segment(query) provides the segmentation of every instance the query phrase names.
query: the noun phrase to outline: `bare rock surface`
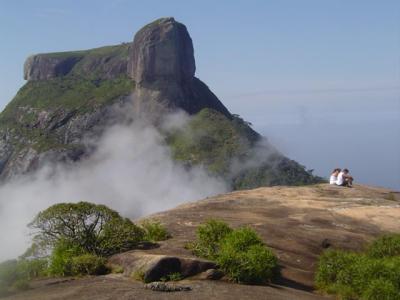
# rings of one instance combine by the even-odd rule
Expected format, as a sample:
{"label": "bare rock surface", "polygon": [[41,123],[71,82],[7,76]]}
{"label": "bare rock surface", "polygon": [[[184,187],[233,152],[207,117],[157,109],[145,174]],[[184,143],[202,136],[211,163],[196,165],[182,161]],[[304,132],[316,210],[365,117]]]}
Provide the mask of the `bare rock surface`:
{"label": "bare rock surface", "polygon": [[30,290],[5,298],[9,300],[82,300],[86,299],[105,300],[113,300],[117,299],[122,300],[145,299],[151,300],[168,299],[180,300],[201,299],[211,299],[226,300],[239,299],[249,300],[260,299],[283,300],[308,300],[331,299],[286,287],[273,285],[269,286],[258,286],[242,285],[221,281],[187,280],[181,281],[173,286],[188,287],[191,289],[186,291],[166,292],[155,291],[150,288],[146,288],[142,282],[132,280],[120,275],[112,275],[89,277],[73,280],[60,279],[51,281],[45,280],[35,282],[36,287]]}

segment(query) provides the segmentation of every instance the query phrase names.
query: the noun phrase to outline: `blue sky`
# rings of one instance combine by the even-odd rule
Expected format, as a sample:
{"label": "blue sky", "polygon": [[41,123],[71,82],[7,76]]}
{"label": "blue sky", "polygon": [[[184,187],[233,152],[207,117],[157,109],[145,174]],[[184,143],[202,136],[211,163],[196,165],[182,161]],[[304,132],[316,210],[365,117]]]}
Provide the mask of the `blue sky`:
{"label": "blue sky", "polygon": [[[303,156],[297,157],[295,149],[304,145],[291,144],[292,136],[285,137],[287,126],[293,126],[293,135],[304,133],[312,134],[322,124],[336,122],[345,128],[358,127],[357,136],[368,142],[369,132],[361,130],[380,120],[382,134],[389,134],[387,139],[393,142],[385,147],[400,147],[400,131],[395,128],[400,122],[400,0],[343,0],[208,1],[139,1],[117,0],[100,1],[0,0],[0,108],[4,107],[23,84],[22,66],[27,56],[36,53],[84,49],[130,41],[137,30],[148,22],[163,16],[173,16],[187,26],[194,42],[197,70],[196,75],[206,82],[232,112],[238,113],[252,122],[257,130],[277,137],[276,142],[289,149],[288,153],[308,165],[315,164],[320,173],[326,173],[328,167],[318,167],[319,163]],[[399,162],[399,167],[390,174],[394,186],[400,185],[400,158],[394,153],[389,153],[391,164]],[[362,157],[363,161],[369,161],[375,157],[373,151],[370,156]],[[312,129],[298,128],[299,124],[305,124]],[[302,150],[309,155],[312,148]],[[357,144],[351,153],[356,154]],[[379,177],[387,170],[382,168]],[[273,133],[269,128],[276,128]]]}

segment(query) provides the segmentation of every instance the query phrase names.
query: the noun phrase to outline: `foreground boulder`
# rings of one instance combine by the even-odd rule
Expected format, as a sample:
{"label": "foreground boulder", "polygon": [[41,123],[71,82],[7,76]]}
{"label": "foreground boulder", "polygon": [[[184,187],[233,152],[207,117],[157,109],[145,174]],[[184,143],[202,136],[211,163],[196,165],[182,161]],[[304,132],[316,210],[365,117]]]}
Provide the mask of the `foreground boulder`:
{"label": "foreground boulder", "polygon": [[183,278],[195,275],[204,271],[215,267],[215,263],[197,258],[188,258],[177,256],[172,256],[146,253],[141,251],[133,251],[112,256],[109,260],[109,264],[120,266],[124,269],[124,275],[137,277],[138,275],[145,282],[149,282],[158,281],[163,278],[167,278],[169,274],[179,273]]}

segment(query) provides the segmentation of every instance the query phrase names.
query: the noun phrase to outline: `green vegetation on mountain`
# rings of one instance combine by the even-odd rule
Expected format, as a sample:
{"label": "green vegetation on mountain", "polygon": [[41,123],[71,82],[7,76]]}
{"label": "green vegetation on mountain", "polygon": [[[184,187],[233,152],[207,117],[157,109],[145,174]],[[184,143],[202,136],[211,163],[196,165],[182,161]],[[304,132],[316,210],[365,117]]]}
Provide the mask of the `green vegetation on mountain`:
{"label": "green vegetation on mountain", "polygon": [[174,158],[179,161],[182,161],[191,165],[204,165],[213,173],[221,175],[225,175],[229,174],[232,160],[237,157],[245,157],[248,153],[252,145],[256,142],[258,135],[246,124],[240,118],[236,117],[230,120],[222,114],[211,109],[205,108],[191,118],[189,122],[182,128],[174,132],[167,137],[167,143],[171,148]]}
{"label": "green vegetation on mountain", "polygon": [[322,178],[317,177],[296,162],[284,157],[275,150],[257,144],[262,138],[250,126],[250,124],[242,119],[237,115],[233,115],[231,119],[214,110],[205,108],[193,116],[185,126],[169,134],[166,140],[171,149],[174,159],[189,165],[203,165],[213,174],[229,179],[233,189],[248,189],[261,186],[282,185],[300,185],[318,183],[323,182]]}
{"label": "green vegetation on mountain", "polygon": [[[28,140],[32,148],[39,152],[43,152],[52,149],[73,147],[73,145],[66,145],[53,129],[59,125],[53,120],[61,117],[65,119],[76,115],[80,115],[91,112],[101,107],[111,104],[121,97],[129,95],[132,91],[134,87],[133,83],[125,75],[114,79],[90,79],[71,75],[63,77],[59,77],[47,80],[33,81],[28,81],[19,91],[13,100],[6,107],[0,115],[0,131],[9,131],[14,139],[11,141],[17,149],[26,146]],[[48,123],[40,124],[40,118],[45,118]]]}
{"label": "green vegetation on mountain", "polygon": [[340,250],[327,250],[321,255],[316,275],[316,284],[318,288],[329,293],[333,293],[338,295],[343,299],[355,299],[376,300],[381,299],[398,300],[400,293],[400,283],[399,279],[400,269],[400,234],[390,234],[377,239],[367,248],[365,252],[352,252]]}
{"label": "green vegetation on mountain", "polygon": [[80,114],[82,114],[107,104],[119,97],[128,95],[133,89],[133,83],[126,77],[120,77],[112,80],[88,79],[83,77],[71,76],[67,76],[41,81],[29,81],[21,88],[13,100],[6,107],[0,116],[0,122],[1,126],[8,125],[12,122],[18,121],[23,126],[33,126],[32,122],[37,121],[37,115],[41,110],[50,111],[62,110],[75,111]]}

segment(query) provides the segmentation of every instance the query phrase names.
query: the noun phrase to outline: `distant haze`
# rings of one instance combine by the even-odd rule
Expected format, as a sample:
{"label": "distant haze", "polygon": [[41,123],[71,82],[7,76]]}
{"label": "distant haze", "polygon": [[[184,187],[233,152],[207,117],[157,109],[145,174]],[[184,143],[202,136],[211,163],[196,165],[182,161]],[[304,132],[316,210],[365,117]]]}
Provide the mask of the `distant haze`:
{"label": "distant haze", "polygon": [[[330,91],[314,93],[310,92],[284,93],[271,93],[263,92],[246,96],[232,97],[232,104],[230,108],[234,111],[241,109],[244,117],[252,121],[254,128],[264,135],[280,150],[291,158],[296,160],[310,169],[315,169],[314,173],[327,178],[334,167],[349,168],[358,183],[387,187],[400,190],[400,97],[392,97],[393,91],[378,91],[356,91],[350,92]],[[253,106],[243,106],[243,100],[251,97]],[[254,107],[263,107],[256,113]]]}

